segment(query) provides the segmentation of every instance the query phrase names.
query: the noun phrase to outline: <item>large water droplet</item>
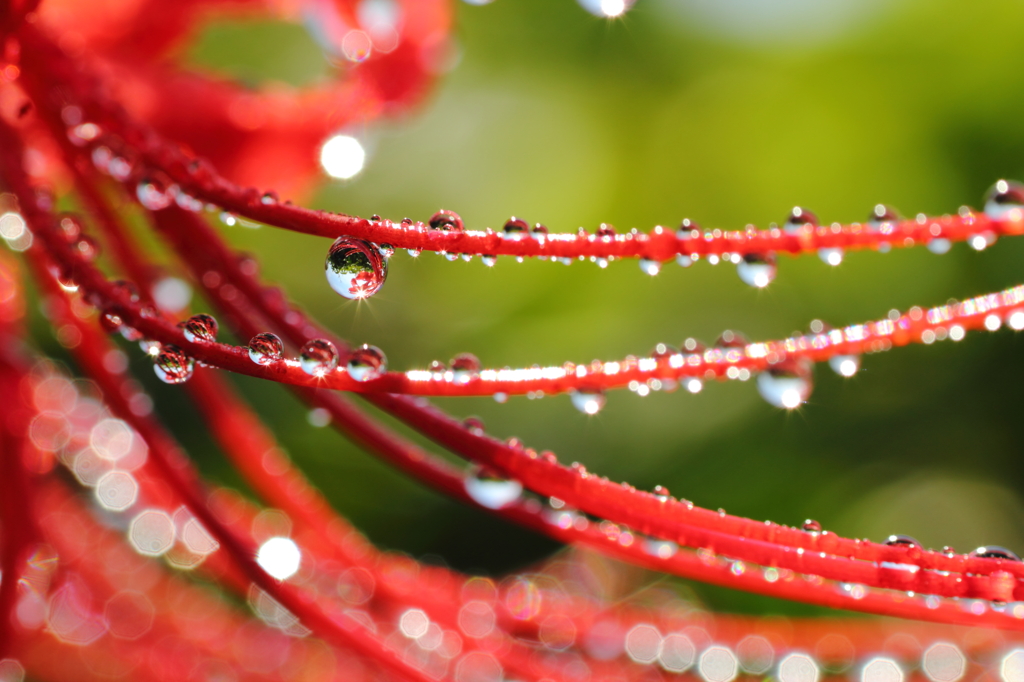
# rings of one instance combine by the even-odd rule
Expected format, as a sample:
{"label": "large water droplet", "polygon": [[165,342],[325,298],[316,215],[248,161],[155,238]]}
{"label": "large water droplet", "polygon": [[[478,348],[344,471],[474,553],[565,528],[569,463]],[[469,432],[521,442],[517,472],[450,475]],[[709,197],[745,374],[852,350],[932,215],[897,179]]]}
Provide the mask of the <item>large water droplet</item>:
{"label": "large water droplet", "polygon": [[346,369],[350,377],[356,381],[361,382],[372,381],[387,372],[387,363],[385,355],[379,348],[364,343],[360,348],[354,350],[349,357],[346,365]]}
{"label": "large water droplet", "polygon": [[478,377],[482,366],[478,358],[474,355],[470,353],[462,353],[457,355],[451,360],[450,365],[453,375],[453,383],[460,385],[464,385],[469,383]]}
{"label": "large water droplet", "polygon": [[306,342],[301,348],[299,361],[302,370],[311,376],[322,377],[336,369],[339,359],[338,352],[334,344],[325,339],[313,339]]}
{"label": "large water droplet", "polygon": [[267,332],[256,334],[251,338],[248,345],[248,353],[251,360],[255,363],[262,366],[267,366],[283,360],[284,345],[282,341],[277,335]]}
{"label": "large water droplet", "polygon": [[1024,218],[1024,184],[1014,181],[1000,180],[986,193],[984,211],[992,220],[1009,220],[1018,221]]}
{"label": "large water droplet", "polygon": [[161,174],[152,174],[141,179],[136,186],[136,196],[143,207],[153,211],[165,209],[174,202],[177,188],[167,177]]}
{"label": "large water droplet", "polygon": [[464,230],[464,224],[462,219],[456,212],[443,209],[435,213],[429,220],[429,225],[432,229],[444,231],[456,231],[460,232]]}
{"label": "large water droplet", "polygon": [[908,535],[894,534],[887,538],[884,544],[890,546],[900,546],[912,548],[920,548],[920,543],[914,538]]}
{"label": "large water droplet", "polygon": [[163,345],[154,357],[154,371],[161,380],[169,384],[181,384],[191,378],[194,370],[194,360],[178,347],[171,345]]}
{"label": "large water droplet", "polygon": [[852,377],[859,371],[861,359],[859,355],[839,355],[829,358],[829,367],[837,374],[844,377]]}
{"label": "large water droplet", "polygon": [[805,228],[805,226],[814,227],[818,226],[818,220],[816,215],[811,211],[799,206],[795,206],[791,211],[783,227],[786,232],[793,233]]}
{"label": "large water droplet", "polygon": [[377,246],[365,241],[348,237],[339,237],[331,246],[326,259],[325,266],[326,277],[332,289],[344,297],[350,299],[363,299],[374,295],[383,285],[387,277],[388,263]]}
{"label": "large water droplet", "polygon": [[475,464],[469,468],[464,479],[464,487],[467,493],[472,499],[485,508],[495,510],[504,508],[519,499],[522,493],[522,486],[518,481],[503,479],[487,472]]}
{"label": "large water droplet", "polygon": [[822,248],[817,251],[820,259],[827,264],[833,266],[838,266],[842,261],[844,256],[844,252],[843,248],[832,247],[828,248]]}
{"label": "large water droplet", "polygon": [[659,261],[648,259],[639,259],[639,266],[642,272],[652,276],[659,274],[661,268],[661,264]]}
{"label": "large water droplet", "polygon": [[806,401],[813,388],[812,379],[809,371],[801,369],[795,369],[774,368],[765,371],[758,375],[757,386],[762,397],[770,404],[776,407],[790,410],[798,407]]}
{"label": "large water droplet", "polygon": [[529,224],[524,220],[513,216],[506,221],[503,228],[504,238],[514,241],[521,240],[529,235]]}
{"label": "large water droplet", "polygon": [[573,406],[582,413],[589,415],[595,415],[602,410],[606,402],[606,397],[603,391],[586,389],[571,392],[570,396]]}
{"label": "large water droplet", "polygon": [[192,316],[181,324],[181,328],[186,339],[191,342],[206,342],[211,343],[215,341],[218,331],[218,324],[215,318],[207,314],[201,313]]}
{"label": "large water droplet", "polygon": [[774,254],[769,253],[764,255],[750,254],[744,256],[737,265],[737,272],[741,280],[747,284],[759,288],[764,288],[775,279],[777,272],[777,267]]}
{"label": "large water droplet", "polygon": [[1020,557],[1013,551],[1000,546],[991,545],[987,546],[981,546],[970,552],[970,557],[1000,559],[1014,561],[1021,561]]}

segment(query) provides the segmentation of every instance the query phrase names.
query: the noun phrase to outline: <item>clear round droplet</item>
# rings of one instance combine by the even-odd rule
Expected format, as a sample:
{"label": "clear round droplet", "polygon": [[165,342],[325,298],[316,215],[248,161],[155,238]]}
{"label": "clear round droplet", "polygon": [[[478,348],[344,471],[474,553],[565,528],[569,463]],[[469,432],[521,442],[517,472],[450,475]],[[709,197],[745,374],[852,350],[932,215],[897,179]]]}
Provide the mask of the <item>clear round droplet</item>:
{"label": "clear round droplet", "polygon": [[571,402],[575,408],[583,414],[592,415],[598,414],[603,408],[606,402],[606,396],[602,391],[588,390],[579,390],[570,392]]}
{"label": "clear round droplet", "polygon": [[949,239],[943,238],[936,238],[931,240],[927,243],[926,248],[933,253],[940,255],[944,254],[950,251],[952,243]]}
{"label": "clear round droplet", "polygon": [[1014,181],[998,180],[985,196],[985,212],[988,217],[994,220],[1009,220],[1018,221],[1024,218],[1024,184]]}
{"label": "clear round droplet", "polygon": [[387,372],[387,362],[384,353],[377,347],[364,343],[360,348],[354,350],[350,355],[346,365],[346,369],[350,377],[354,380],[360,382],[372,381]]}
{"label": "clear round droplet", "polygon": [[522,486],[518,481],[503,479],[487,472],[475,464],[467,470],[464,480],[464,488],[469,496],[476,502],[487,509],[497,510],[504,508],[518,500],[522,494]]}
{"label": "clear round droplet", "polygon": [[802,525],[802,530],[808,532],[817,533],[821,532],[822,528],[821,524],[817,521],[813,519],[807,519]]}
{"label": "clear round droplet", "polygon": [[844,377],[852,377],[859,371],[861,359],[859,355],[840,355],[829,358],[829,367],[837,374]]}
{"label": "clear round droplet", "polygon": [[658,261],[647,259],[639,259],[639,267],[643,273],[653,276],[659,274],[661,267],[661,263]]}
{"label": "clear round droplet", "polygon": [[161,347],[154,357],[154,370],[159,379],[169,384],[180,384],[190,380],[194,370],[194,360],[178,347],[168,344]]}
{"label": "clear round droplet", "polygon": [[1001,546],[990,545],[988,546],[981,546],[970,552],[970,557],[1000,559],[1021,562],[1020,557],[1013,551]]}
{"label": "clear round droplet", "polygon": [[798,407],[807,401],[813,387],[812,380],[809,372],[804,371],[774,368],[765,371],[758,375],[757,386],[760,394],[768,403],[776,407],[790,410]]}
{"label": "clear round droplet", "polygon": [[817,216],[811,211],[799,206],[795,206],[791,211],[783,227],[786,232],[793,233],[805,228],[805,226],[816,227],[818,224]]}
{"label": "clear round droplet", "polygon": [[336,369],[339,359],[338,352],[333,343],[324,339],[314,339],[307,342],[301,347],[299,360],[301,368],[307,374],[317,377],[322,377]]}
{"label": "clear round droplet", "polygon": [[155,174],[141,178],[136,187],[136,196],[143,207],[153,211],[165,209],[174,202],[177,188],[170,180],[161,174]]}
{"label": "clear round droplet", "polygon": [[[714,344],[716,348],[743,348],[748,344],[748,340],[742,333],[728,329],[723,331]],[[703,349],[701,344],[694,339],[687,339],[684,343],[684,347],[690,352],[701,352]],[[690,348],[692,341],[695,348]]]}
{"label": "clear round droplet", "polygon": [[251,360],[256,364],[262,366],[267,366],[283,360],[284,345],[281,339],[277,335],[267,332],[256,334],[251,338],[248,344],[248,353]]}
{"label": "clear round droplet", "polygon": [[542,241],[546,239],[549,232],[547,227],[540,223],[536,223],[531,230],[531,236],[538,241]]}
{"label": "clear round droplet", "polygon": [[513,216],[506,221],[503,227],[503,234],[504,238],[514,241],[518,241],[523,239],[529,235],[529,224],[524,220]]}
{"label": "clear round droplet", "polygon": [[481,363],[477,357],[470,353],[461,353],[453,358],[450,363],[450,367],[453,375],[453,383],[460,385],[465,385],[477,378],[482,367]]}
{"label": "clear round droplet", "polygon": [[921,546],[917,540],[911,536],[899,534],[893,534],[887,538],[884,544],[890,546],[899,546],[917,548]]}
{"label": "clear round droplet", "polygon": [[188,341],[193,342],[204,342],[211,343],[215,341],[219,328],[219,326],[215,318],[210,315],[204,313],[200,313],[192,316],[181,324],[183,334]]}
{"label": "clear round droplet", "polygon": [[828,248],[822,248],[817,251],[820,259],[827,264],[833,266],[837,266],[842,263],[844,256],[844,250],[841,248],[832,247]]}
{"label": "clear round droplet", "polygon": [[348,237],[339,237],[331,246],[326,259],[325,266],[326,277],[332,289],[343,297],[354,300],[367,298],[375,294],[383,285],[387,276],[388,265],[378,246],[365,241]]}
{"label": "clear round droplet", "polygon": [[464,224],[462,219],[456,212],[443,209],[438,211],[432,216],[428,222],[430,228],[443,231],[455,231],[459,232],[464,231]]}
{"label": "clear round droplet", "polygon": [[868,224],[873,228],[877,229],[883,224],[897,222],[901,220],[901,214],[894,208],[884,204],[877,204],[872,210],[868,218]]}
{"label": "clear round droplet", "polygon": [[737,273],[742,281],[747,284],[759,288],[764,288],[775,279],[777,272],[777,267],[774,254],[759,255],[755,254],[747,254],[737,265]]}
{"label": "clear round droplet", "polygon": [[497,257],[493,255],[481,255],[481,261],[485,266],[489,267],[493,267],[497,261]]}

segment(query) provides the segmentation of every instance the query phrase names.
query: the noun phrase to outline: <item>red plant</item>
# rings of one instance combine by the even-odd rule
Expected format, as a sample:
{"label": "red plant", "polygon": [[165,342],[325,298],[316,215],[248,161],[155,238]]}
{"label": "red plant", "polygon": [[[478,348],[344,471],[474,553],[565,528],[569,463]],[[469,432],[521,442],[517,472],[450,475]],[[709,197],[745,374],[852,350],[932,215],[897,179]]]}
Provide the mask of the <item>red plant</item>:
{"label": "red plant", "polygon": [[[468,353],[427,370],[389,371],[383,351],[371,346],[351,347],[307,318],[231,250],[201,214],[204,208],[277,227],[336,239],[326,258],[327,280],[344,297],[369,297],[382,285],[393,249],[430,250],[450,256],[635,259],[652,274],[666,261],[732,260],[746,282],[765,287],[774,276],[774,254],[816,252],[833,261],[847,249],[990,244],[997,236],[1024,234],[1024,191],[1013,183],[997,183],[983,213],[903,220],[883,206],[864,224],[823,226],[800,208],[781,229],[709,232],[687,221],[677,230],[556,234],[512,217],[501,232],[469,230],[455,212],[441,211],[426,223],[337,215],[301,208],[251,184],[299,194],[317,179],[316,153],[324,139],[347,124],[407,109],[426,93],[449,37],[450,7],[441,0],[399,2],[400,23],[365,25],[349,0],[300,3],[201,2],[39,3],[25,0],[0,7],[0,177],[7,191],[0,232],[31,273],[58,337],[90,384],[82,385],[28,347],[20,261],[0,259],[0,381],[7,408],[2,427],[0,675],[55,679],[204,677],[499,680],[658,678],[692,670],[708,682],[773,672],[786,682],[810,682],[859,660],[864,681],[896,681],[917,667],[933,682],[956,682],[972,667],[999,665],[1005,682],[1021,680],[1024,650],[1006,651],[1001,630],[1024,630],[1024,564],[1008,550],[987,546],[967,555],[923,549],[913,539],[895,535],[882,544],[839,537],[810,521],[798,529],[702,509],[659,488],[647,493],[559,462],[555,454],[491,438],[476,421],[458,421],[418,397],[570,393],[581,412],[600,411],[606,390],[628,387],[639,393],[681,383],[696,392],[704,380],[756,378],[765,398],[788,410],[807,400],[810,363],[828,361],[843,375],[856,373],[860,355],[983,329],[1024,328],[1024,285],[927,310],[915,307],[882,320],[757,343],[726,335],[712,348],[658,346],[651,355],[582,365],[493,370]],[[567,544],[595,551],[496,583],[376,550],[334,511],[280,450],[272,435],[214,369],[233,371],[286,384],[349,438],[424,484]],[[165,57],[213,12],[294,14],[314,8],[340,58],[351,62],[330,88],[254,91],[177,68]],[[599,556],[693,579],[807,603],[928,621],[913,625],[873,620],[763,622],[704,613],[658,594],[619,602],[567,589],[556,580]],[[210,432],[272,513],[202,481],[126,368],[125,356],[102,332],[141,342],[160,378],[189,392]],[[149,224],[218,311],[178,320],[113,196],[135,196]],[[342,390],[360,397],[470,463],[468,473],[409,442],[350,403]],[[250,619],[185,576],[146,558],[159,556],[178,569],[194,569],[250,604],[260,620]],[[56,213],[53,189],[75,193],[81,213]],[[899,630],[931,643],[919,659],[892,634]],[[218,318],[249,344],[243,348],[217,342]],[[70,486],[60,466],[95,493],[92,505]],[[100,243],[112,256],[109,269],[95,262]]]}

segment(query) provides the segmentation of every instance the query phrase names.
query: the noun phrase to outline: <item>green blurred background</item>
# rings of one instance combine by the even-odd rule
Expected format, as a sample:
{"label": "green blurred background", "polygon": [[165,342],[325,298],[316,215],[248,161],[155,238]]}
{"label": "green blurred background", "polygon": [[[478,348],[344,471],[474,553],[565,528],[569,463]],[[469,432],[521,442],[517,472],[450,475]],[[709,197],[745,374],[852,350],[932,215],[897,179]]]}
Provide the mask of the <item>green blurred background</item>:
{"label": "green blurred background", "polygon": [[[984,190],[998,177],[1024,177],[1024,4],[1018,0],[702,0],[642,0],[621,20],[596,19],[570,0],[499,0],[487,6],[459,5],[454,64],[425,106],[404,119],[358,129],[370,152],[365,171],[350,182],[325,182],[313,204],[354,214],[425,219],[440,207],[455,209],[473,228],[499,228],[511,213],[565,232],[610,221],[621,230],[676,224],[685,216],[722,229],[781,222],[794,204],[806,205],[826,221],[863,221],[875,202],[891,203],[908,215],[954,213],[961,204],[979,205]],[[442,401],[455,415],[481,415],[492,433],[558,452],[560,459],[644,488],[660,484],[700,505],[795,526],[811,516],[836,533],[879,540],[894,532],[913,535],[930,547],[999,544],[1024,552],[1023,338],[1007,330],[866,357],[860,375],[846,380],[819,366],[810,402],[787,414],[760,400],[753,382],[708,385],[700,395],[612,393],[602,414],[586,418],[565,398]],[[328,242],[270,229],[233,229],[229,236],[239,247],[263,255],[263,271],[340,335],[384,348],[394,369],[416,368],[471,350],[488,366],[615,359],[694,336],[710,342],[728,327],[757,339],[785,336],[817,317],[837,326],[885,316],[888,311],[996,290],[1022,281],[1024,239],[1005,239],[981,254],[961,244],[942,257],[922,249],[853,253],[836,269],[811,256],[780,259],[778,280],[764,291],[741,284],[732,265],[674,266],[651,279],[630,260],[607,267],[499,260],[497,267],[396,254],[385,288],[369,302],[343,301],[327,287],[321,270]],[[281,387],[238,378],[298,463],[375,543],[465,570],[494,574],[522,567],[559,549],[554,544],[448,501],[397,475],[329,430],[309,425],[305,410]],[[242,79],[306,83],[331,76],[319,50],[300,26],[267,23],[211,25],[186,58]],[[215,480],[242,487],[191,425],[190,409],[176,387],[153,385],[158,405]],[[795,614],[809,609],[725,590],[694,586],[712,608]]]}

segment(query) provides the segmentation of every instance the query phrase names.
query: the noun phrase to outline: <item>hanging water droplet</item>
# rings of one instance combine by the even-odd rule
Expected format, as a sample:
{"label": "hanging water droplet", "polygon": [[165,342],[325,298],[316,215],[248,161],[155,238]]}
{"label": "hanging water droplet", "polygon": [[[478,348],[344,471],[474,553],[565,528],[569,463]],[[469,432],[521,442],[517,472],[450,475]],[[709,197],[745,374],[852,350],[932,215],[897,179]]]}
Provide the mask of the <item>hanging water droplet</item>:
{"label": "hanging water droplet", "polygon": [[943,238],[936,238],[931,240],[927,243],[926,248],[933,253],[940,255],[944,254],[950,251],[952,243],[949,239]]}
{"label": "hanging water droplet", "polygon": [[773,368],[758,374],[757,387],[762,397],[770,404],[776,407],[791,410],[797,408],[807,400],[813,388],[810,372],[802,369]]}
{"label": "hanging water droplet", "polygon": [[689,267],[693,264],[693,260],[690,256],[682,254],[676,256],[676,263],[682,267]]}
{"label": "hanging water droplet", "polygon": [[335,370],[339,360],[338,352],[334,344],[325,339],[313,339],[306,342],[301,348],[299,360],[301,368],[307,374],[320,378]]}
{"label": "hanging water droplet", "polygon": [[460,254],[456,253],[450,253],[442,251],[438,254],[442,256],[450,262],[458,261]]}
{"label": "hanging water droplet", "polygon": [[817,216],[811,211],[799,206],[795,206],[791,211],[783,227],[784,230],[789,233],[795,233],[806,227],[817,227],[818,223]]}
{"label": "hanging water droplet", "polygon": [[1019,562],[1021,559],[1015,552],[1000,546],[991,545],[987,546],[981,546],[970,552],[970,557],[983,558],[1000,559]]}
{"label": "hanging water droplet", "polygon": [[329,249],[325,264],[325,269],[327,280],[333,290],[344,297],[353,300],[368,298],[376,293],[383,285],[387,277],[388,265],[379,248],[370,242],[344,236],[338,238]]}
{"label": "hanging water droplet", "polygon": [[820,533],[822,529],[821,524],[817,521],[813,519],[807,519],[802,525],[802,530],[813,533]]}
{"label": "hanging water droplet", "polygon": [[198,212],[203,210],[204,206],[203,202],[186,193],[179,191],[175,198],[175,202],[181,209],[192,212]]}
{"label": "hanging water droplet", "polygon": [[143,353],[149,356],[154,357],[158,355],[163,346],[159,341],[148,339],[141,339],[139,342],[139,346]]}
{"label": "hanging water droplet", "polygon": [[661,263],[658,261],[647,259],[639,259],[639,266],[642,272],[652,276],[659,274],[661,267]]}
{"label": "hanging water droplet", "polygon": [[267,366],[283,360],[284,346],[282,341],[277,335],[267,332],[256,334],[251,338],[248,345],[248,353],[251,360],[258,365]]}
{"label": "hanging water droplet", "polygon": [[464,480],[464,487],[467,493],[472,499],[485,508],[496,510],[504,508],[518,500],[522,493],[522,486],[518,481],[503,479],[488,472],[477,465],[473,465],[467,470]]}
{"label": "hanging water droplet", "polygon": [[979,252],[984,250],[995,243],[997,238],[995,233],[990,231],[985,231],[980,233],[969,235],[967,239],[967,242],[970,247]]}
{"label": "hanging water droplet", "polygon": [[745,255],[737,265],[737,272],[741,280],[747,284],[759,288],[764,288],[775,279],[777,272],[777,267],[774,254],[769,253],[764,255],[752,254]]}
{"label": "hanging water droplet", "polygon": [[493,255],[481,255],[481,261],[484,265],[488,267],[492,267],[496,264],[497,258]]}
{"label": "hanging water droplet", "polygon": [[407,252],[410,257],[414,258],[418,258],[421,254],[421,249],[407,249]]}
{"label": "hanging water droplet", "polygon": [[838,266],[842,262],[844,255],[844,251],[842,248],[832,247],[827,248],[822,248],[817,251],[820,259],[827,264],[833,266]]}
{"label": "hanging water droplet", "polygon": [[890,546],[899,546],[911,548],[920,548],[920,543],[914,538],[908,535],[894,534],[888,537],[883,544]]}
{"label": "hanging water droplet", "polygon": [[693,394],[700,393],[703,387],[703,382],[699,379],[695,377],[689,377],[682,380],[682,382],[687,391]]}
{"label": "hanging water droplet", "polygon": [[364,343],[360,348],[354,350],[350,355],[346,365],[346,369],[350,377],[354,380],[360,382],[370,381],[383,375],[387,370],[387,363],[385,355],[379,348]]}
{"label": "hanging water droplet", "polygon": [[235,215],[227,211],[222,211],[219,216],[220,221],[225,225],[231,227],[235,226],[238,222],[238,221]]}
{"label": "hanging water droplet", "polygon": [[1020,221],[1024,216],[1024,184],[1015,181],[999,180],[986,194],[984,211],[988,217],[994,220],[1003,220]]}
{"label": "hanging water droplet", "polygon": [[859,371],[861,359],[859,355],[840,355],[829,358],[829,367],[837,374],[844,377],[852,377]]}
{"label": "hanging water droplet", "polygon": [[378,250],[383,258],[388,259],[392,258],[395,252],[395,248],[389,244],[383,243],[378,245],[377,246]]}
{"label": "hanging water droplet", "polygon": [[181,384],[191,378],[194,370],[194,360],[178,347],[171,345],[164,345],[154,357],[154,370],[159,379],[168,384]]}
{"label": "hanging water droplet", "polygon": [[474,355],[470,353],[463,353],[456,356],[451,360],[450,365],[453,375],[453,383],[460,385],[464,385],[469,383],[478,377],[482,366],[478,358]]}
{"label": "hanging water droplet", "polygon": [[595,415],[602,410],[606,402],[606,397],[603,391],[590,389],[581,389],[570,393],[571,402],[575,408],[584,414],[591,415]]}
{"label": "hanging water droplet", "polygon": [[215,318],[207,314],[201,313],[192,316],[185,321],[180,325],[187,340],[191,342],[204,342],[211,343],[215,341],[218,331],[218,324]]}
{"label": "hanging water droplet", "polygon": [[521,240],[529,235],[529,224],[524,220],[511,216],[505,223],[503,227],[503,234],[504,238],[513,241],[517,241]]}
{"label": "hanging water droplet", "polygon": [[456,212],[442,209],[435,213],[429,220],[429,225],[432,229],[444,231],[454,231],[459,232],[464,231],[464,224],[462,219]]}
{"label": "hanging water droplet", "polygon": [[136,195],[141,205],[152,211],[165,209],[174,202],[177,187],[167,177],[160,173],[154,173],[141,179],[136,186]]}

